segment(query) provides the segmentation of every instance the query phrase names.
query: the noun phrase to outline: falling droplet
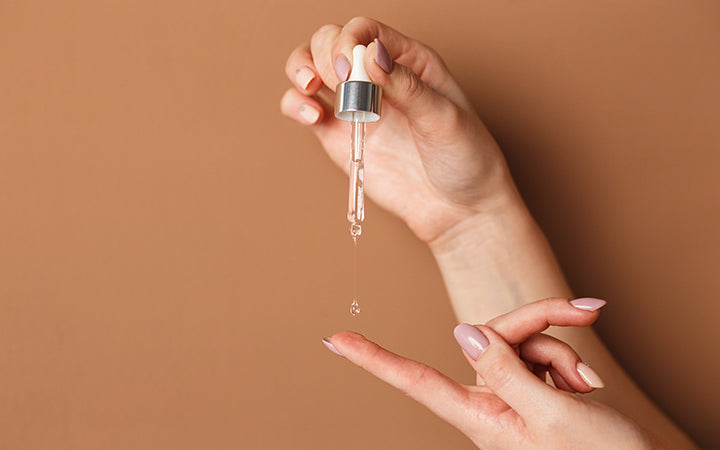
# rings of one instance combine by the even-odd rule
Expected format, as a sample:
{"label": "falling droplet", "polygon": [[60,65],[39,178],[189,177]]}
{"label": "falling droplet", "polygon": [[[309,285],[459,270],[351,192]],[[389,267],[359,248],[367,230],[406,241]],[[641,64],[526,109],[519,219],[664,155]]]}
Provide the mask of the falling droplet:
{"label": "falling droplet", "polygon": [[351,305],[350,311],[352,316],[357,316],[360,312],[361,310],[359,305],[356,299],[354,299]]}

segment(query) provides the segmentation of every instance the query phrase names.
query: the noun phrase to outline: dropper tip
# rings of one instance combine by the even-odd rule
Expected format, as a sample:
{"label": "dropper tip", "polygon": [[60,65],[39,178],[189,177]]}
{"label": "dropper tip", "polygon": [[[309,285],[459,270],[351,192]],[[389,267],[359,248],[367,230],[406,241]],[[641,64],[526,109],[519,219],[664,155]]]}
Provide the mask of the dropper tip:
{"label": "dropper tip", "polygon": [[353,238],[354,241],[357,242],[357,238],[361,235],[362,231],[362,226],[358,223],[352,223],[350,227],[350,233]]}

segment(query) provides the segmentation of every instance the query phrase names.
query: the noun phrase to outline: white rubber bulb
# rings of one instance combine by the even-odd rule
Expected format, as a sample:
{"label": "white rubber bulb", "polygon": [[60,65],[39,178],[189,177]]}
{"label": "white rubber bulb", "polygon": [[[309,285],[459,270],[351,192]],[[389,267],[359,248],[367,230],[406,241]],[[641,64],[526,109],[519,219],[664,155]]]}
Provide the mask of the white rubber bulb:
{"label": "white rubber bulb", "polygon": [[369,77],[366,72],[364,65],[364,56],[367,48],[363,45],[359,44],[353,48],[353,62],[352,69],[348,81],[364,81],[369,82],[371,81]]}

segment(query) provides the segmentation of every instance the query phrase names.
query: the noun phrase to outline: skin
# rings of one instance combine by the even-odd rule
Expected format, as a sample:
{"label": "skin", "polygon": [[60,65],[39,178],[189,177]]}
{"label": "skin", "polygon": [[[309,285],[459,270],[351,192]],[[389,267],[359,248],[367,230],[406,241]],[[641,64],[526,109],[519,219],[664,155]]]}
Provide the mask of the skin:
{"label": "skin", "polygon": [[[349,167],[348,124],[333,117],[334,89],[340,81],[333,64],[342,54],[352,63],[352,47],[359,43],[368,45],[363,63],[370,78],[383,88],[383,109],[381,122],[368,127],[365,173],[365,192],[379,205],[401,218],[415,235],[429,246],[443,275],[455,313],[461,322],[482,323],[536,299],[552,297],[573,298],[572,293],[545,237],[531,216],[514,184],[501,151],[437,53],[426,46],[377,21],[361,17],[352,19],[343,26],[325,25],[290,54],[286,64],[286,74],[295,87],[286,91],[281,100],[281,112],[313,131],[332,160],[347,172]],[[691,441],[637,387],[590,328],[552,328],[548,333],[570,344],[601,373],[608,388],[593,394],[593,398],[631,418],[674,448],[695,448]],[[383,43],[394,63],[388,74],[375,61],[377,46],[375,37]],[[305,87],[295,76],[301,68],[308,68],[315,75]],[[317,111],[317,120],[309,124],[300,113],[302,107]],[[567,420],[582,421],[575,413],[568,415]]]}
{"label": "skin", "polygon": [[[480,448],[506,449],[575,448],[613,448],[636,449],[663,448],[661,442],[633,421],[612,408],[575,393],[593,391],[579,376],[575,368],[580,359],[570,346],[541,332],[551,325],[585,327],[595,321],[600,313],[575,309],[566,299],[548,299],[529,304],[477,327],[489,341],[489,347],[475,360],[465,353],[466,358],[478,375],[478,384],[473,386],[462,385],[426,365],[396,355],[355,333],[341,331],[330,339],[335,349],[350,361],[399,389],[460,430]],[[548,369],[556,374],[553,378],[562,389],[556,389],[545,383],[545,373]]]}

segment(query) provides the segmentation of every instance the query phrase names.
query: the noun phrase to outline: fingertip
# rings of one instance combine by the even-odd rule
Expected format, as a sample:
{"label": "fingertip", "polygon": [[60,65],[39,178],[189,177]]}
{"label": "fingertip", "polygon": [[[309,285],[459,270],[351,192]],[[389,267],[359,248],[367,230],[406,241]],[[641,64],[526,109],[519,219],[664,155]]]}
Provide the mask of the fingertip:
{"label": "fingertip", "polygon": [[293,89],[287,89],[283,94],[281,98],[280,105],[281,112],[286,116],[290,116],[290,112],[292,108],[292,104],[293,96],[296,91]]}
{"label": "fingertip", "polygon": [[490,342],[479,328],[466,323],[462,323],[454,327],[453,334],[458,344],[469,358],[475,361],[486,351],[490,344]]}
{"label": "fingertip", "polygon": [[329,339],[336,345],[344,347],[352,346],[366,342],[368,342],[366,338],[362,335],[358,333],[350,331],[341,331],[332,335]]}
{"label": "fingertip", "polygon": [[307,65],[303,65],[295,69],[294,74],[294,82],[300,90],[308,95],[313,95],[321,87],[322,83],[321,79],[313,69]]}
{"label": "fingertip", "polygon": [[308,125],[312,125],[317,124],[321,116],[321,111],[308,104],[303,104],[298,107],[298,113],[302,120]]}
{"label": "fingertip", "polygon": [[548,321],[551,325],[570,326],[587,326],[593,323],[599,316],[599,309],[607,303],[603,300],[586,298],[572,300],[557,297],[559,298],[549,298],[541,300],[537,303],[541,304],[544,310]]}
{"label": "fingertip", "polygon": [[[487,353],[491,353],[494,355],[489,359],[494,359],[499,358],[506,363],[521,365],[523,369],[528,370],[513,347],[504,340],[503,337],[490,327],[483,325],[477,325],[476,328],[480,330],[485,337],[487,338],[488,344],[483,354]],[[476,361],[480,364],[480,358]]]}
{"label": "fingertip", "polygon": [[337,349],[332,343],[330,339],[332,338],[322,338],[322,342],[326,347],[327,349],[336,355],[344,358],[344,355],[339,351]]}
{"label": "fingertip", "polygon": [[347,80],[350,74],[352,66],[355,62],[353,60],[353,49],[358,43],[354,37],[341,31],[334,43],[331,52],[332,62],[334,70],[339,82],[343,82]]}
{"label": "fingertip", "polygon": [[334,70],[339,82],[343,82],[346,81],[350,73],[352,65],[351,60],[351,56],[349,59],[345,54],[341,53],[334,58]]}
{"label": "fingertip", "polygon": [[374,58],[375,62],[385,73],[389,74],[393,71],[394,63],[387,49],[382,42],[376,37],[372,44],[375,46]]}
{"label": "fingertip", "polygon": [[323,85],[322,79],[317,68],[314,63],[309,44],[306,42],[294,49],[286,60],[285,71],[287,77],[296,87],[301,92],[307,95],[314,95]]}
{"label": "fingertip", "polygon": [[488,326],[484,325],[476,325],[475,327],[479,329],[487,338],[490,344],[490,345],[495,344],[503,344],[509,347],[509,346],[506,342],[495,330]]}
{"label": "fingertip", "polygon": [[378,44],[374,41],[367,46],[364,62],[365,68],[368,75],[373,82],[384,88],[386,88],[390,80],[390,75],[382,68],[378,62]]}
{"label": "fingertip", "polygon": [[341,331],[331,336],[329,339],[336,349],[344,355],[348,359],[357,365],[364,366],[370,356],[375,355],[379,346],[358,333],[350,331]]}
{"label": "fingertip", "polygon": [[588,311],[592,312],[597,311],[606,305],[608,303],[605,300],[596,298],[585,297],[583,298],[579,298],[569,301],[570,304],[577,309]]}
{"label": "fingertip", "polygon": [[317,101],[310,97],[306,96],[294,89],[288,89],[283,96],[281,100],[281,112],[285,115],[305,125],[315,125],[322,121],[324,113],[322,106]]}
{"label": "fingertip", "polygon": [[600,376],[588,365],[582,362],[578,362],[576,368],[577,372],[578,372],[585,383],[592,389],[603,388],[606,386]]}
{"label": "fingertip", "polygon": [[556,368],[550,367],[548,371],[553,382],[553,383],[557,389],[571,393],[576,393],[577,391],[563,376]]}

